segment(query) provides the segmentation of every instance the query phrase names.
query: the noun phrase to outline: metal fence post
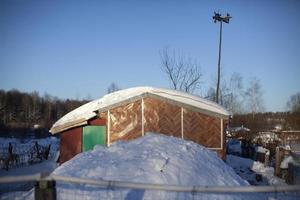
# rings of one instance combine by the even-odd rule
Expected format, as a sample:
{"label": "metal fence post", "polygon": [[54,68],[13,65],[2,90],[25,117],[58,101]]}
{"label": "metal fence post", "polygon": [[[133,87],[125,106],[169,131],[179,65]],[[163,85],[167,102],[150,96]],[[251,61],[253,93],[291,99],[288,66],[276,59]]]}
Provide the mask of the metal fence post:
{"label": "metal fence post", "polygon": [[34,191],[35,196],[35,200],[56,200],[56,182],[53,180],[41,180],[37,182],[36,181],[35,189],[35,193]]}

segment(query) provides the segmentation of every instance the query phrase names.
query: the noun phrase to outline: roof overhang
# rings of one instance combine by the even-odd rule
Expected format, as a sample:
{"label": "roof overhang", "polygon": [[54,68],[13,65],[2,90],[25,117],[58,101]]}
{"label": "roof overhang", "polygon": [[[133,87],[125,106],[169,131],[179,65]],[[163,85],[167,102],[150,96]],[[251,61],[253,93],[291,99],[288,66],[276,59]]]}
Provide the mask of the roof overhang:
{"label": "roof overhang", "polygon": [[[185,103],[184,98],[191,101],[197,101],[197,99],[193,99],[191,95],[189,96],[182,97],[182,100],[178,101],[174,96],[174,94],[167,96],[169,95],[163,95],[159,93],[157,94],[149,92],[145,92],[138,95],[115,102],[117,103],[112,103],[106,106],[104,106],[100,108],[91,110],[90,112],[94,112],[84,117],[81,117],[75,120],[69,121],[65,123],[57,125],[54,124],[50,130],[51,133],[54,134],[62,132],[72,128],[88,124],[88,120],[89,120],[97,116],[97,113],[101,113],[117,107],[131,103],[140,100],[144,98],[151,98],[159,100],[165,101],[173,105],[174,105],[188,109],[192,111],[201,113],[205,114],[209,116],[216,117],[224,119],[228,119],[230,115],[230,113],[224,109],[220,112],[215,112],[211,110],[204,107],[196,106],[190,103]],[[216,104],[214,104],[214,106],[218,106],[219,111],[222,107]],[[202,104],[206,104],[203,100]],[[208,103],[212,104],[212,102]]]}

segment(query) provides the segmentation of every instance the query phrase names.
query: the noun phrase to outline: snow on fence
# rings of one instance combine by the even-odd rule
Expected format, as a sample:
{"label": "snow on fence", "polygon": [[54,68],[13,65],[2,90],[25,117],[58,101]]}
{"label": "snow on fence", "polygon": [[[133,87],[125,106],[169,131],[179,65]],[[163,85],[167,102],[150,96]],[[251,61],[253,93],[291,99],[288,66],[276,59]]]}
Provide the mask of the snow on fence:
{"label": "snow on fence", "polygon": [[[12,177],[0,177],[0,199],[44,199],[48,200],[57,199],[70,199],[74,200],[79,199],[259,199],[299,199],[300,193],[300,185],[265,186],[243,186],[239,187],[217,186],[192,186],[168,185],[141,183],[137,183],[122,181],[94,180],[82,178],[68,177],[53,175],[46,176],[41,174],[35,174],[35,175]],[[23,184],[23,188],[17,187],[16,186]],[[7,188],[9,185],[16,188]],[[25,187],[29,185],[33,186],[31,188]]]}

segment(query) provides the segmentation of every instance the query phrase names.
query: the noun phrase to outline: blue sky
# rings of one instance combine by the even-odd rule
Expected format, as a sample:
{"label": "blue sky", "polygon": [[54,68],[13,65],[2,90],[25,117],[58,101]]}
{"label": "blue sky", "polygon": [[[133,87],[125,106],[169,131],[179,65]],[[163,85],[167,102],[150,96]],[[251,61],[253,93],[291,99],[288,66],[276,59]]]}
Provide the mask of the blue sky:
{"label": "blue sky", "polygon": [[286,102],[292,94],[300,91],[300,11],[300,1],[294,0],[282,0],[226,1],[222,0],[198,1],[192,0],[176,1],[46,1],[0,0],[0,88],[7,90],[14,88],[29,92],[36,90],[42,95],[46,93],[63,98],[98,98],[105,94],[110,83],[115,82],[122,88],[138,86],[170,87],[169,82],[161,71],[159,51],[167,46],[176,49],[197,60],[200,65],[203,76],[203,90],[213,84],[216,74],[219,26],[212,21],[213,11],[218,10],[224,13],[229,12],[233,17],[230,24],[224,24],[223,35],[223,48],[221,65],[224,77],[228,77],[234,72],[240,73],[244,79],[244,86],[253,77],[260,79],[264,94],[264,99],[267,111],[280,111],[285,110]]}

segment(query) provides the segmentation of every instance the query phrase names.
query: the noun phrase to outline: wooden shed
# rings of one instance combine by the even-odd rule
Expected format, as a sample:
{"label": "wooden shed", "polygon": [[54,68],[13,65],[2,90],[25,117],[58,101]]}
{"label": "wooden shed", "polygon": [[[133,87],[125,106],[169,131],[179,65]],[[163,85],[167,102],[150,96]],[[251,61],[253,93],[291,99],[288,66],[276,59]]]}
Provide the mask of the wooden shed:
{"label": "wooden shed", "polygon": [[222,107],[215,103],[186,93],[174,90],[153,88],[154,87],[137,87],[119,91],[106,95],[102,98],[90,102],[70,112],[57,121],[52,127],[50,131],[53,134],[61,133],[60,154],[60,164],[72,158],[78,153],[92,149],[95,144],[109,145],[118,140],[131,140],[142,136],[147,132],[154,132],[177,137],[187,140],[193,141],[210,149],[217,151],[220,157],[225,158],[225,128],[228,122],[229,112]]}

